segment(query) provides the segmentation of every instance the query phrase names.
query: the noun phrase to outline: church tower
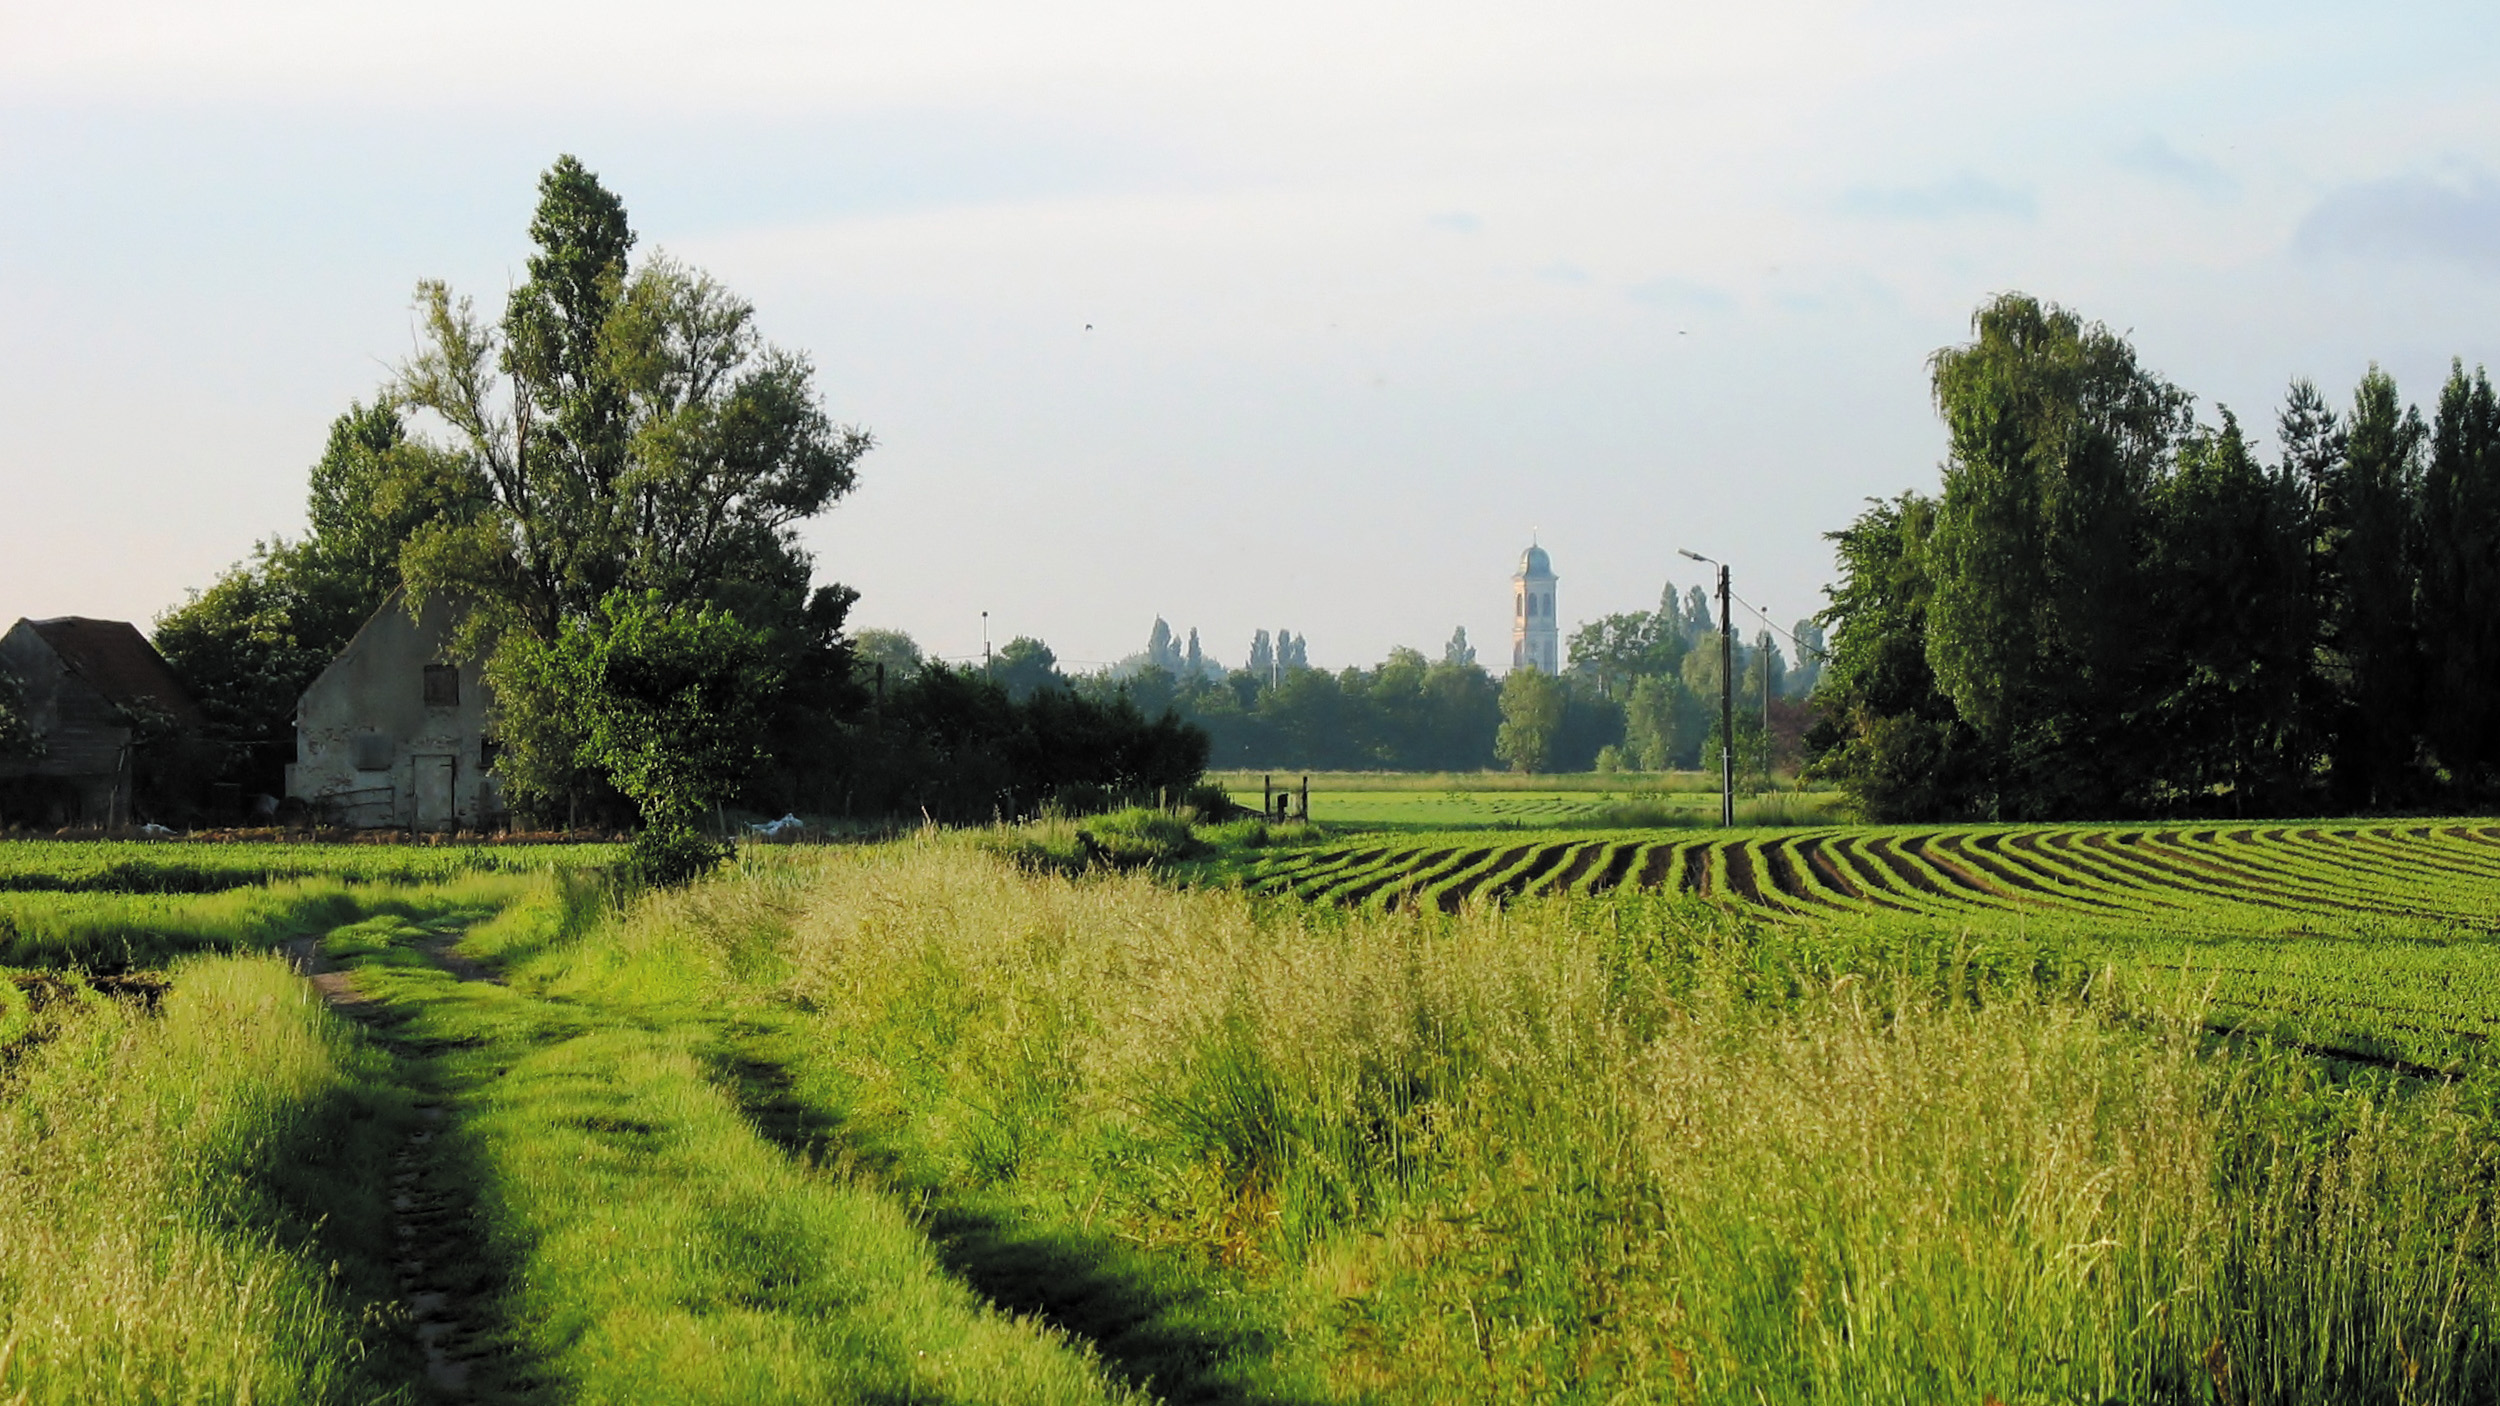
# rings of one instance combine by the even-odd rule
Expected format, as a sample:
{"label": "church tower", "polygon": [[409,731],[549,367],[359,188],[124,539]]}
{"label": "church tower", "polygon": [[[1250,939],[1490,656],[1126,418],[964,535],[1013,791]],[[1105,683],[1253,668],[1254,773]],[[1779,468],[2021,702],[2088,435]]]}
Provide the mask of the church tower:
{"label": "church tower", "polygon": [[1532,668],[1551,676],[1560,673],[1559,635],[1554,606],[1556,577],[1551,570],[1548,555],[1534,544],[1523,555],[1514,578],[1513,669]]}

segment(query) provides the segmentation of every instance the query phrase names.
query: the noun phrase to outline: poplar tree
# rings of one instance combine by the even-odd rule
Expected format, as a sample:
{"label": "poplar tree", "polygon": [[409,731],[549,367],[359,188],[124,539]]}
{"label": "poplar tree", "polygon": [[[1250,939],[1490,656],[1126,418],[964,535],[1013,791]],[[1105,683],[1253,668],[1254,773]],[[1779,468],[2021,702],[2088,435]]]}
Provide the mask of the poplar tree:
{"label": "poplar tree", "polygon": [[2323,546],[2322,599],[2325,682],[2331,692],[2331,777],[2336,803],[2347,808],[2375,808],[2401,804],[2419,790],[2414,767],[2421,706],[2421,660],[2415,597],[2421,454],[2428,432],[2417,413],[2401,405],[2394,380],[2373,365],[2356,390],[2353,407],[2344,422],[2344,455],[2326,473],[2318,512]]}
{"label": "poplar tree", "polygon": [[784,715],[770,722],[794,742],[825,732],[821,717],[857,690],[839,633],[855,593],[841,586],[811,587],[813,564],[795,529],[850,491],[871,437],[826,416],[806,357],[762,342],[751,306],[700,272],[659,256],[628,263],[636,239],[621,201],[569,155],[541,176],[525,280],[491,324],[439,280],[419,284],[420,346],[389,386],[396,405],[427,412],[452,434],[440,450],[465,462],[484,486],[484,509],[464,519],[439,518],[416,529],[398,559],[413,605],[439,595],[464,613],[460,649],[486,652],[506,754],[507,794],[522,805],[552,810],[616,769],[596,762],[577,707],[532,706],[547,690],[530,686],[498,643],[510,637],[549,647],[569,630],[600,630],[622,617],[609,607],[620,593],[690,611],[712,608],[757,633],[785,685]]}
{"label": "poplar tree", "polygon": [[2460,363],[2454,363],[2436,412],[2422,492],[2420,631],[2427,666],[2424,729],[2437,756],[2455,780],[2476,794],[2489,795],[2500,778],[2500,403],[2481,367],[2469,377]]}
{"label": "poplar tree", "polygon": [[2302,491],[2295,476],[2268,473],[2250,452],[2236,419],[2224,408],[2219,429],[2197,431],[2181,443],[2174,469],[2161,480],[2151,501],[2153,525],[2144,591],[2151,696],[2132,721],[2153,749],[2152,765],[2136,789],[2140,801],[2159,805],[2167,792],[2187,797],[2228,792],[2240,810],[2254,797],[2260,809],[2289,803],[2305,779],[2299,713],[2312,629],[2308,619]]}

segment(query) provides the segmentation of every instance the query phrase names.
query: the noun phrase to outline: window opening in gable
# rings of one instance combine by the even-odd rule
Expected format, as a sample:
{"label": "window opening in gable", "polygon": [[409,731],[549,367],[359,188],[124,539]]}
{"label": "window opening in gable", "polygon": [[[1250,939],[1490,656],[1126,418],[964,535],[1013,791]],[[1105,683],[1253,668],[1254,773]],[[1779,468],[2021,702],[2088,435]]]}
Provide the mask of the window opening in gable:
{"label": "window opening in gable", "polygon": [[430,707],[457,707],[460,702],[460,671],[456,665],[426,665],[423,671],[424,705]]}

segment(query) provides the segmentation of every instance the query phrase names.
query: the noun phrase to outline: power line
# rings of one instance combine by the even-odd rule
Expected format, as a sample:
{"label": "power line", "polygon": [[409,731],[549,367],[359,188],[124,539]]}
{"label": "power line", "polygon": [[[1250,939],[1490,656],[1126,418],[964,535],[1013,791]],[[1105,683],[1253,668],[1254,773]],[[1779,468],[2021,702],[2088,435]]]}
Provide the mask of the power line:
{"label": "power line", "polygon": [[1809,645],[1799,639],[1788,630],[1779,626],[1770,619],[1765,612],[1740,596],[1733,598],[1756,617],[1765,627],[1784,638],[1800,652],[1800,663],[1804,662],[1803,655],[1810,653],[1827,660],[1829,656],[1828,648],[1817,645]]}

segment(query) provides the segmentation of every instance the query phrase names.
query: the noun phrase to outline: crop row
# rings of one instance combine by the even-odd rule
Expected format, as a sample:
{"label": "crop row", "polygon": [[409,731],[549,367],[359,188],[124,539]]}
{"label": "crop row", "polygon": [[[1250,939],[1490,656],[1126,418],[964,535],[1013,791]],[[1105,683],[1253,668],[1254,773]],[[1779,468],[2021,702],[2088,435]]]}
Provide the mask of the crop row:
{"label": "crop row", "polygon": [[2126,920],[2122,925],[2281,931],[2314,916],[2407,923],[2425,920],[2490,930],[2500,916],[2500,827],[2465,822],[2372,825],[1943,828],[1919,830],[1798,830],[1740,835],[1632,832],[1381,840],[1269,854],[1244,876],[1255,891],[1329,902],[1442,908],[1548,894],[1598,895],[1628,888],[1685,892],[1734,902],[1764,914],[1802,918],[1888,915],[1963,918],[1994,913]]}

